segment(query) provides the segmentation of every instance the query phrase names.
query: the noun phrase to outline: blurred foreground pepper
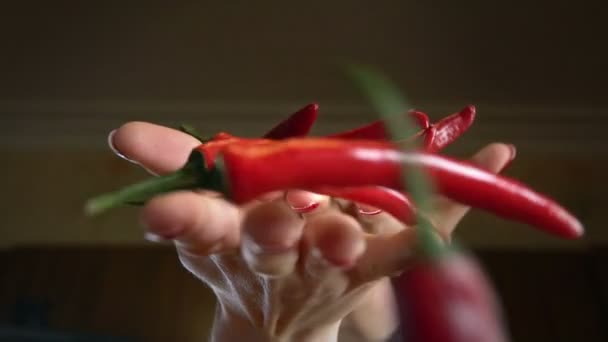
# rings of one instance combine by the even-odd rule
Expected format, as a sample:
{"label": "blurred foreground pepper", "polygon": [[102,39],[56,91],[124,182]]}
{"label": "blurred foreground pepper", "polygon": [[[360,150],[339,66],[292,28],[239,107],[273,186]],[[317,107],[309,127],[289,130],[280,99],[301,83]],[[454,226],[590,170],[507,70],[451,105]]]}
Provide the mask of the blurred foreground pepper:
{"label": "blurred foreground pepper", "polygon": [[500,302],[493,286],[473,254],[452,248],[435,246],[432,253],[422,252],[417,260],[399,276],[391,279],[395,293],[400,314],[400,331],[403,341],[412,342],[507,342],[508,336]]}

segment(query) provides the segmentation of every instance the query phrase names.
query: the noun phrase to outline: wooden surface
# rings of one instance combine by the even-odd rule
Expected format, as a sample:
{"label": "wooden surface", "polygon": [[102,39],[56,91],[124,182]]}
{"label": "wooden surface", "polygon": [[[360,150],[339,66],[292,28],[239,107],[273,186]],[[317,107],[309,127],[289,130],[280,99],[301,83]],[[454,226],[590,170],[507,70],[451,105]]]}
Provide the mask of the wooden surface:
{"label": "wooden surface", "polygon": [[[181,267],[173,249],[141,248],[39,248],[7,250],[0,254],[0,325],[11,322],[13,306],[18,298],[31,298],[46,301],[51,305],[50,328],[59,330],[136,337],[143,341],[169,341],[192,342],[205,340],[211,327],[215,304],[211,291]],[[478,250],[477,253],[499,292],[513,342],[534,342],[605,341],[608,337],[608,271],[604,265],[608,260],[606,249],[597,249],[585,252],[549,251],[545,250],[527,251],[520,250],[502,251]]]}
{"label": "wooden surface", "polygon": [[62,1],[55,3],[40,1],[6,3],[0,12],[0,39],[3,43],[0,58],[0,145],[21,145],[101,146],[109,128],[132,119],[175,123],[181,120],[191,121],[208,130],[231,129],[240,134],[256,132],[271,121],[313,101],[320,102],[325,124],[322,130],[362,121],[375,117],[364,99],[338,68],[342,60],[371,64],[383,70],[401,86],[413,105],[440,117],[471,103],[480,107],[480,132],[494,139],[550,139],[542,144],[585,150],[601,151],[608,146],[604,132],[608,116],[608,100],[605,95],[607,50],[600,42],[604,41],[606,1],[587,1],[575,4],[565,0],[513,1],[501,5],[478,0],[427,4],[409,1],[313,0],[295,4],[275,0],[252,4],[242,3],[171,1],[171,5],[157,1]]}

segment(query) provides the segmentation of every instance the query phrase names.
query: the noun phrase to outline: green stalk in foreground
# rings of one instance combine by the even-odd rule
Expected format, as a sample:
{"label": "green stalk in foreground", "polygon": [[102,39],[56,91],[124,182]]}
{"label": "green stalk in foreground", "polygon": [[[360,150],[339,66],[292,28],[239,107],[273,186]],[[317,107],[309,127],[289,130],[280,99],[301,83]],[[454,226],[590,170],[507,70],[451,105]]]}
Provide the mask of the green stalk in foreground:
{"label": "green stalk in foreground", "polygon": [[[347,68],[347,72],[359,87],[385,122],[393,141],[404,140],[415,133],[415,126],[402,115],[411,108],[406,100],[401,94],[397,86],[379,72],[369,67],[350,64]],[[421,213],[430,212],[431,204],[432,187],[425,174],[418,167],[408,170],[407,176],[403,172],[403,182],[407,185],[413,200],[418,206],[417,217],[420,247],[425,255],[436,256],[444,252],[444,247],[435,235],[433,227]],[[415,140],[412,144],[416,144]]]}

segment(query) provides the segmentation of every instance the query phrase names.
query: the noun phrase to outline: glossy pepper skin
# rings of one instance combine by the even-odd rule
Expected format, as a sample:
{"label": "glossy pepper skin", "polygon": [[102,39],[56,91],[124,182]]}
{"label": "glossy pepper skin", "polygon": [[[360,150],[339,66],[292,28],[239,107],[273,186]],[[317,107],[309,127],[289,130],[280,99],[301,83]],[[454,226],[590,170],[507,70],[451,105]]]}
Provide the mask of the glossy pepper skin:
{"label": "glossy pepper skin", "polygon": [[263,136],[263,138],[277,140],[295,137],[302,137],[308,135],[314,123],[318,116],[318,112],[319,106],[315,102],[306,106],[290,116],[285,120],[279,123]]}
{"label": "glossy pepper skin", "polygon": [[[341,139],[353,139],[388,140],[388,134],[384,122],[380,120],[376,120],[369,124],[346,131],[330,135],[327,137]],[[419,129],[424,130],[430,126],[428,115],[420,111],[411,111],[407,114],[411,121],[412,119]]]}
{"label": "glossy pepper skin", "polygon": [[435,132],[433,142],[425,149],[429,152],[438,152],[452,143],[469,129],[474,121],[476,114],[476,107],[469,105],[460,111],[442,119],[431,126],[435,128]]}
{"label": "glossy pepper skin", "polygon": [[504,342],[508,341],[506,330],[503,324],[501,307],[493,287],[475,258],[467,253],[451,250],[442,253],[438,256],[425,258],[417,262],[397,277],[391,279],[397,300],[401,321],[400,331],[404,341],[413,342]]}
{"label": "glossy pepper skin", "polygon": [[429,176],[437,192],[458,202],[477,208],[484,209],[503,218],[528,224],[565,238],[579,238],[583,232],[582,224],[570,213],[550,198],[534,191],[516,180],[493,174],[477,167],[434,154],[422,152],[404,152],[391,142],[357,140],[352,141],[323,138],[295,138],[258,146],[237,144],[226,146],[217,160],[213,178],[221,181],[221,190],[231,199],[238,203],[247,202],[265,193],[276,190],[294,188],[306,190],[327,186],[342,187],[381,186],[401,191],[408,191],[400,179],[402,168],[414,167],[420,168]]}
{"label": "glossy pepper skin", "polygon": [[417,222],[416,217],[416,208],[410,197],[403,193],[389,188],[375,186],[341,187],[324,186],[320,187],[308,189],[313,192],[326,195],[337,198],[341,198],[382,209],[390,214],[400,221],[408,225],[413,225]]}

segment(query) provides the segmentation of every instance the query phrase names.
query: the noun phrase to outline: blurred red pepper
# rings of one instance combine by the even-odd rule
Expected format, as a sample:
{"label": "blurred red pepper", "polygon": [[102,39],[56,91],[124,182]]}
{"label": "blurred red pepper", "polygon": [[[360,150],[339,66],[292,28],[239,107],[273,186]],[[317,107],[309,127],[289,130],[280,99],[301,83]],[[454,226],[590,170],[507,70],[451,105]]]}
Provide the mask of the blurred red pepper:
{"label": "blurred red pepper", "polygon": [[454,250],[444,250],[436,255],[424,257],[416,262],[399,276],[392,279],[400,313],[400,332],[404,341],[413,342],[503,342],[508,341],[506,328],[503,324],[501,305],[493,287],[475,258],[469,254]]}

